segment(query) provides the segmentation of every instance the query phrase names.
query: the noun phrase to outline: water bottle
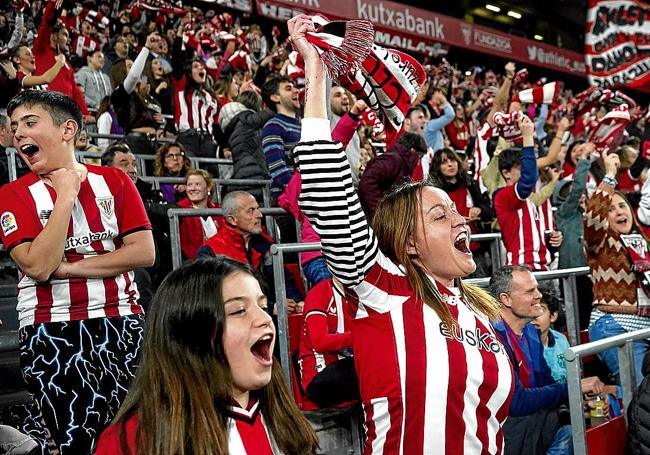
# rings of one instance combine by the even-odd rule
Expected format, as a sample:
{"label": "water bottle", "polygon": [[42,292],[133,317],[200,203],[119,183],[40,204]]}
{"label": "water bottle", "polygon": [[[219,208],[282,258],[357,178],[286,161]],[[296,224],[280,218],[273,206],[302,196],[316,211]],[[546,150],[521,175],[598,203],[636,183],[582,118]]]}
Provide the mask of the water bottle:
{"label": "water bottle", "polygon": [[605,412],[605,404],[600,396],[596,396],[591,402],[590,417],[591,427],[594,427],[606,421],[607,419]]}

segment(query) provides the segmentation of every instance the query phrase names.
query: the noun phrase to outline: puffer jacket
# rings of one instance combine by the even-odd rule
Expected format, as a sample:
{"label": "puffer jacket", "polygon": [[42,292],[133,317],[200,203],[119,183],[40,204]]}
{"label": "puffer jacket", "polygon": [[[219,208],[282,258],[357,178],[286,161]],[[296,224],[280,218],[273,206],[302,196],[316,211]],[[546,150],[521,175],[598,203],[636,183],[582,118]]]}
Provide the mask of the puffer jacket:
{"label": "puffer jacket", "polygon": [[[274,116],[274,112],[268,111],[255,112],[251,110],[244,110],[235,116],[228,124],[225,129],[224,134],[231,152],[233,161],[233,179],[270,179],[269,174],[260,139],[260,131],[266,122]],[[262,198],[262,191],[260,187],[235,187],[229,186],[227,191],[244,190],[250,192],[261,204]]]}
{"label": "puffer jacket", "polygon": [[646,355],[644,359],[642,370],[645,376],[638,389],[634,394],[627,411],[628,421],[628,438],[627,443],[630,455],[645,455],[650,454],[650,356]]}

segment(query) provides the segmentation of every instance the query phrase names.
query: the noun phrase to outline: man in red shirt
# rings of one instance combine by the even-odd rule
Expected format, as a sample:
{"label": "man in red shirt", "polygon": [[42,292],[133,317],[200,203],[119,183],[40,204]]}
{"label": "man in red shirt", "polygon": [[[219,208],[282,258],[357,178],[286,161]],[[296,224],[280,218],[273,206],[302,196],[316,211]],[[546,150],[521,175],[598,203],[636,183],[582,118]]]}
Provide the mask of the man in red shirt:
{"label": "man in red shirt", "polygon": [[[33,75],[40,75],[55,64],[55,57],[61,53],[65,53],[68,49],[69,34],[63,23],[57,21],[56,0],[48,0],[37,35],[33,44],[33,51],[36,61],[36,68]],[[94,123],[94,119],[88,109],[83,95],[76,84],[74,71],[70,63],[66,63],[55,78],[48,85],[48,90],[61,92],[71,98],[77,103],[83,114],[83,120],[87,123]]]}

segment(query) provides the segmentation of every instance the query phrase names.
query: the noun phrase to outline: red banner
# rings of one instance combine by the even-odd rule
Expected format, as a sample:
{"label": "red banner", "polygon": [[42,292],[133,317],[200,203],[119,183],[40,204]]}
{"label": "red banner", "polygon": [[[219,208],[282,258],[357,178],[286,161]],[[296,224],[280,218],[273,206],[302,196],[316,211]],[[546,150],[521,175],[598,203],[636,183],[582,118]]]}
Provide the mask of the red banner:
{"label": "red banner", "polygon": [[586,26],[585,43],[585,53],[590,84],[605,87],[627,86],[650,91],[650,6],[635,0],[590,0]]}
{"label": "red banner", "polygon": [[371,21],[375,26],[382,45],[390,46],[391,39],[394,46],[417,52],[426,52],[437,43],[459,47],[520,62],[526,65],[533,65],[584,77],[586,73],[584,55],[538,42],[529,40],[485,27],[468,23],[458,19],[390,1],[372,0],[257,0],[257,12],[264,16],[284,21],[289,19],[298,13],[321,13],[331,18],[357,18]]}

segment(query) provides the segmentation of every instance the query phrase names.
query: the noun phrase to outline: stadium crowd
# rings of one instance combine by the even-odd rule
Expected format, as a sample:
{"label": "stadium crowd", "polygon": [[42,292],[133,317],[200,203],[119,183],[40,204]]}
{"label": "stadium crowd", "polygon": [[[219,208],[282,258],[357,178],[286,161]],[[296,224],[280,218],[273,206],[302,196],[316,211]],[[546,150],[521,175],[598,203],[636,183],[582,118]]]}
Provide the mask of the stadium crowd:
{"label": "stadium crowd", "polygon": [[[270,253],[272,243],[322,242],[322,249],[288,259],[301,267],[285,269],[286,310],[304,318],[294,365],[303,398],[321,407],[364,405],[367,453],[532,453],[572,453],[563,349],[567,347],[558,286],[538,283],[531,272],[589,266],[591,276],[577,276],[579,323],[593,341],[650,327],[650,116],[646,97],[593,87],[573,91],[560,80],[530,80],[527,70],[509,62],[499,69],[459,68],[444,59],[426,58],[421,79],[396,118],[379,109],[344,77],[327,78],[326,51],[307,36],[321,31],[307,15],[291,19],[288,28],[259,26],[249,16],[219,8],[182,6],[161,0],[121,1],[17,0],[0,15],[0,238],[20,270],[18,304],[21,365],[32,398],[26,422],[9,422],[32,438],[0,428],[0,436],[32,453],[226,453],[315,453],[319,442],[292,399],[273,356],[277,310]],[[590,403],[601,397],[611,415],[620,414],[620,371],[615,348],[598,354],[610,374],[582,379],[582,390]],[[630,408],[630,447],[636,454],[650,443],[639,436],[650,420],[636,413],[650,389],[642,368],[650,343],[636,340],[633,353],[639,391]],[[506,265],[494,270],[488,242],[471,241],[471,234],[501,232]],[[221,209],[220,215],[181,217],[178,240],[171,237],[167,209]],[[260,207],[282,207],[287,211],[267,227]],[[172,272],[171,242],[179,242],[184,265]],[[489,293],[462,281],[469,277],[490,277]],[[268,194],[257,184],[228,183],[228,179],[269,180]],[[13,146],[20,157],[11,167],[5,150]],[[99,159],[75,160],[75,152],[86,152]],[[209,161],[197,168],[196,157],[230,159]]]}

